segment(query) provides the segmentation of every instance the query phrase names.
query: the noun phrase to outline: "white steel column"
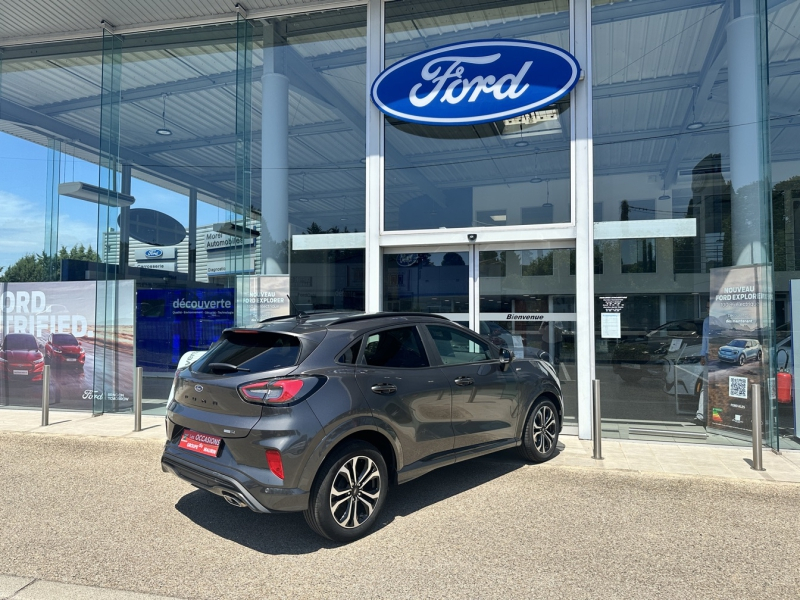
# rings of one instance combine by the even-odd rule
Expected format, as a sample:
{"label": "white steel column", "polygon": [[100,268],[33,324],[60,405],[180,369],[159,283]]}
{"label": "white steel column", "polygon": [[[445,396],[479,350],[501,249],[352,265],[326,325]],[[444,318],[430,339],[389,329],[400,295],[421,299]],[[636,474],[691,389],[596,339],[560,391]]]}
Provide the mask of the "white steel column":
{"label": "white steel column", "polygon": [[372,102],[370,96],[371,85],[383,69],[384,29],[384,11],[383,0],[368,0],[367,9],[367,46],[366,69],[367,76],[366,97],[366,232],[365,259],[365,309],[368,313],[380,311],[382,307],[382,287],[383,269],[380,243],[381,209],[383,198],[384,144],[384,123],[382,114]]}
{"label": "white steel column", "polygon": [[279,260],[282,248],[289,238],[288,211],[288,115],[289,81],[287,77],[278,71],[280,49],[275,45],[273,24],[269,22],[264,22],[263,51],[261,147],[262,156],[261,163],[262,170],[261,185],[261,274],[277,275],[288,274],[288,265],[283,259]]}
{"label": "white steel column", "polygon": [[594,316],[594,253],[593,230],[593,192],[591,72],[591,0],[571,0],[571,49],[582,68],[583,78],[572,91],[572,120],[573,135],[571,156],[572,192],[576,230],[576,342],[578,410],[578,429],[580,439],[592,439],[592,381],[595,377]]}
{"label": "white steel column", "polygon": [[733,262],[737,265],[759,264],[768,262],[769,253],[762,235],[767,217],[764,213],[763,191],[765,155],[762,137],[763,120],[766,114],[762,105],[761,56],[758,10],[755,0],[737,0],[739,11],[727,26],[729,135],[730,141],[730,173],[732,185],[731,214]]}

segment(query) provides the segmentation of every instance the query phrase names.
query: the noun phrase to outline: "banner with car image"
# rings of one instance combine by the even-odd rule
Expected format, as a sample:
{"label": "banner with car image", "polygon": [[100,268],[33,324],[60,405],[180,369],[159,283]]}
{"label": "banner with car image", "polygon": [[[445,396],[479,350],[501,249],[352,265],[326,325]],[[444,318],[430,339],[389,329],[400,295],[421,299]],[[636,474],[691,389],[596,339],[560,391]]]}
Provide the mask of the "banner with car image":
{"label": "banner with car image", "polygon": [[706,410],[706,421],[709,427],[741,431],[749,434],[752,430],[752,397],[750,387],[753,383],[762,384],[762,398],[768,398],[764,373],[764,357],[768,356],[763,333],[768,327],[772,297],[765,266],[747,266],[711,269],[707,351],[708,379],[708,400]]}
{"label": "banner with car image", "polygon": [[134,281],[106,282],[67,282],[38,283],[0,283],[0,405],[41,406],[42,379],[45,363],[51,365],[50,400],[53,408],[105,411],[130,409],[133,397],[134,343],[133,312]]}

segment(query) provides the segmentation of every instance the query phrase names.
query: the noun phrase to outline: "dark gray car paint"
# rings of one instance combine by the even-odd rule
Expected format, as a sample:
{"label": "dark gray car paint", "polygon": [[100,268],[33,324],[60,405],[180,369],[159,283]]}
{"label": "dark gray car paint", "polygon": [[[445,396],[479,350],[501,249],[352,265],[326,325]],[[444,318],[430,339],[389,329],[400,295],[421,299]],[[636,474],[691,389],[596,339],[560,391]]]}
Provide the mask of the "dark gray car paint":
{"label": "dark gray car paint", "polygon": [[[236,385],[273,376],[277,372],[236,375],[222,378],[183,371],[175,400],[170,403],[167,420],[169,441],[164,445],[165,469],[174,472],[166,463],[171,459],[205,472],[215,472],[238,481],[267,511],[294,511],[307,509],[309,493],[318,470],[331,450],[348,437],[361,434],[380,435],[393,450],[398,483],[402,483],[440,466],[519,444],[524,420],[536,398],[543,393],[551,393],[561,416],[563,412],[559,386],[536,360],[514,360],[503,375],[516,381],[522,375],[524,380],[517,385],[519,403],[504,410],[499,421],[510,426],[509,439],[485,439],[480,443],[455,448],[452,426],[443,416],[449,412],[447,396],[451,386],[442,369],[437,354],[432,354],[427,341],[423,339],[434,366],[427,369],[386,370],[355,365],[336,365],[335,358],[353,341],[369,333],[392,326],[441,321],[421,315],[417,318],[389,317],[329,326],[324,333],[289,323],[271,323],[269,329],[299,333],[310,342],[301,354],[300,366],[281,370],[280,375],[317,374],[327,378],[325,385],[307,399],[289,406],[267,406],[247,405],[243,415],[232,415],[209,409],[209,403],[190,399],[195,385],[219,386],[235,393]],[[223,446],[219,458],[210,458],[178,448],[179,434],[184,427],[223,437]],[[265,451],[268,447],[278,449],[283,455],[285,480],[281,481],[267,469]],[[399,384],[402,396],[380,395],[371,393],[371,381],[390,377]],[[499,362],[491,361],[491,375],[500,372]],[[426,390],[423,384],[431,381],[436,394]],[[412,432],[413,424],[423,425],[421,434]],[[238,429],[250,425],[249,431],[242,438]],[[426,375],[417,382],[410,371]],[[228,397],[223,406],[238,406]],[[428,446],[420,451],[417,441]],[[237,434],[223,432],[233,427]],[[256,416],[250,406],[261,413]]]}

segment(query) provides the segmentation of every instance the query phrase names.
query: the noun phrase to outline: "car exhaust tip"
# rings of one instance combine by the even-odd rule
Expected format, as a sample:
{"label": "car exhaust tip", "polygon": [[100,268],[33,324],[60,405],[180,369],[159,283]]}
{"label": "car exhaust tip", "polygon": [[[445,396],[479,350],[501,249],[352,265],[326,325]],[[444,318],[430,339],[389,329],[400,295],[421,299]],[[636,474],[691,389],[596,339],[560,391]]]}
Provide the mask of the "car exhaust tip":
{"label": "car exhaust tip", "polygon": [[222,497],[230,504],[234,506],[239,508],[243,508],[247,507],[246,503],[244,502],[234,494],[227,492],[222,492]]}

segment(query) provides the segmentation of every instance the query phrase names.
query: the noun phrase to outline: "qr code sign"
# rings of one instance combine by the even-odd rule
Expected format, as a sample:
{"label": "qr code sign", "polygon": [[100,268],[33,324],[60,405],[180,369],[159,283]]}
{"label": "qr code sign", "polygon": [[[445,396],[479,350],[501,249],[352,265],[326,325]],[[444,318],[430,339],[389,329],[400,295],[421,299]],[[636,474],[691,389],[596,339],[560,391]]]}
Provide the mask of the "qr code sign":
{"label": "qr code sign", "polygon": [[747,391],[748,379],[744,377],[739,377],[729,376],[729,397],[748,399]]}

